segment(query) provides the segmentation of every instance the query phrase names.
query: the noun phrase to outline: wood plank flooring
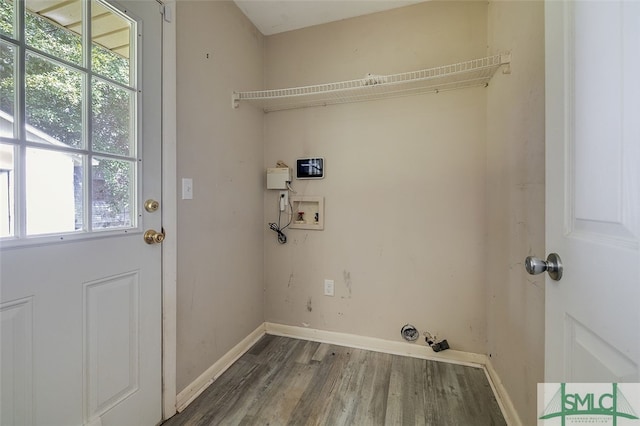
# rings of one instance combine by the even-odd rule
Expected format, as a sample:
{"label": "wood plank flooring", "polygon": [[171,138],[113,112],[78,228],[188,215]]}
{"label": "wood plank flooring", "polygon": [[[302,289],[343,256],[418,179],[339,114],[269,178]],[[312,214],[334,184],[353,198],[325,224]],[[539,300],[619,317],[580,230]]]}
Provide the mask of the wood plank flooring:
{"label": "wood plank flooring", "polygon": [[168,420],[163,426],[243,425],[394,425],[473,426],[506,425],[483,369],[452,364],[386,354],[369,351],[275,336],[266,335],[257,343],[181,413]]}

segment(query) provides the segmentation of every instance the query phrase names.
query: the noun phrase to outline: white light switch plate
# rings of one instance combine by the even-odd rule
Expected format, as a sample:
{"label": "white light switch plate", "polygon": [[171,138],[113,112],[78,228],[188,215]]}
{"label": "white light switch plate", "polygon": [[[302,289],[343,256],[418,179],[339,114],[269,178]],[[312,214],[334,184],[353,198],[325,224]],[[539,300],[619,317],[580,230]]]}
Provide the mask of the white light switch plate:
{"label": "white light switch plate", "polygon": [[191,178],[182,178],[182,199],[185,200],[189,199],[193,199],[193,182]]}

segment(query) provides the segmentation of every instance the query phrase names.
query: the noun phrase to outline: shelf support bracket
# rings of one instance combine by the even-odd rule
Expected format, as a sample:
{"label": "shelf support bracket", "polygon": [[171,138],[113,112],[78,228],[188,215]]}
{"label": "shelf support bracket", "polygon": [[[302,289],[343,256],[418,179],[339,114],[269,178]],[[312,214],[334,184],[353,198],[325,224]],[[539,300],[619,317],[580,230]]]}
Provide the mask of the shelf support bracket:
{"label": "shelf support bracket", "polygon": [[504,74],[511,74],[511,69],[510,65],[511,59],[511,52],[506,52],[508,53],[501,54],[500,57],[500,65],[505,65],[502,70],[503,75]]}
{"label": "shelf support bracket", "polygon": [[236,92],[234,91],[232,94],[232,108],[236,109],[239,108],[240,95]]}

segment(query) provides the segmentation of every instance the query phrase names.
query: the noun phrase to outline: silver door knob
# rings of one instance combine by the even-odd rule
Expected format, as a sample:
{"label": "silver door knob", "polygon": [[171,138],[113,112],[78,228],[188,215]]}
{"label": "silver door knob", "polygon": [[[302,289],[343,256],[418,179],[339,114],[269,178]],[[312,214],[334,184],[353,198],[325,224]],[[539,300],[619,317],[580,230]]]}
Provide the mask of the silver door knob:
{"label": "silver door knob", "polygon": [[562,278],[563,268],[559,255],[555,253],[548,254],[547,261],[531,256],[527,257],[525,260],[525,267],[527,272],[532,275],[536,275],[547,271],[551,279],[558,281]]}

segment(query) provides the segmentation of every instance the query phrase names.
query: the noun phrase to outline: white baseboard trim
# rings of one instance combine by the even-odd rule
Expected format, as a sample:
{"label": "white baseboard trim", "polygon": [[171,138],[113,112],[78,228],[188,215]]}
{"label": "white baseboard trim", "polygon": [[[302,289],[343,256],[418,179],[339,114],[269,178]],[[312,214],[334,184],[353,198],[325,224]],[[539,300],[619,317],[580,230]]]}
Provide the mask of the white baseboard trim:
{"label": "white baseboard trim", "polygon": [[176,407],[178,412],[182,412],[185,408],[205,390],[223,373],[256,343],[261,337],[265,335],[265,325],[264,323],[259,326],[251,333],[224,355],[176,396]]}
{"label": "white baseboard trim", "polygon": [[522,423],[504,386],[487,355],[453,350],[434,352],[428,346],[398,341],[392,341],[371,337],[265,322],[224,355],[188,386],[177,395],[177,411],[181,412],[225,371],[257,342],[263,335],[267,334],[294,338],[332,344],[373,351],[451,363],[474,367],[483,368],[506,421],[509,426],[521,426]]}
{"label": "white baseboard trim", "polygon": [[483,368],[508,426],[521,426],[522,424],[509,396],[487,355],[453,350],[448,350],[440,352],[434,352],[429,346],[399,341],[392,341],[376,338],[329,331],[272,323],[265,323],[266,334],[276,335],[320,342],[392,354],[451,363],[474,367]]}
{"label": "white baseboard trim", "polygon": [[514,406],[512,401],[507,392],[497,372],[494,368],[490,358],[486,357],[486,362],[484,366],[485,372],[486,373],[490,384],[493,390],[504,417],[508,425],[513,426],[522,426],[523,424]]}
{"label": "white baseboard trim", "polygon": [[265,325],[267,334],[289,337],[362,349],[398,355],[409,356],[424,359],[435,360],[476,367],[482,367],[486,361],[485,355],[453,350],[448,350],[440,352],[434,352],[428,345],[399,341],[392,341],[371,337],[314,329],[266,322]]}

